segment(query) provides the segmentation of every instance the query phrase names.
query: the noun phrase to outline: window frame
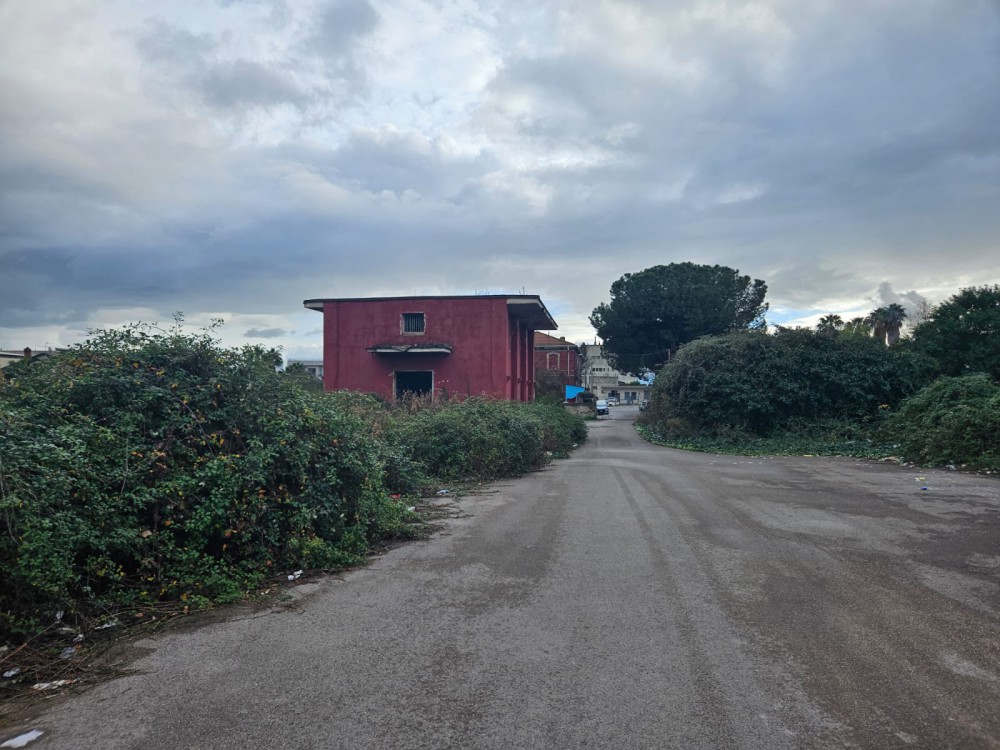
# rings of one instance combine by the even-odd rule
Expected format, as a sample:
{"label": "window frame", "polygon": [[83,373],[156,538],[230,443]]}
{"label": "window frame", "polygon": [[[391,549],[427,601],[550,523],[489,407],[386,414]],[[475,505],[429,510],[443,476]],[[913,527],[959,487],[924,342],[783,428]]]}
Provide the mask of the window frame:
{"label": "window frame", "polygon": [[[426,314],[423,312],[402,312],[400,319],[400,334],[406,336],[418,336],[425,335],[426,331]],[[419,320],[420,330],[408,330],[408,322],[416,323],[419,315]]]}

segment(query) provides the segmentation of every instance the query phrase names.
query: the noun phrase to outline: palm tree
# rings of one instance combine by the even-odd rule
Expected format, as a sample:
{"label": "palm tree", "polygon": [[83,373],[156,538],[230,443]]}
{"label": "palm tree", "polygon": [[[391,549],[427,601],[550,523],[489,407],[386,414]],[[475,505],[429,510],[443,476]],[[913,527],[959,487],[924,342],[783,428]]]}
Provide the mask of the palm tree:
{"label": "palm tree", "polygon": [[865,323],[871,330],[873,336],[884,343],[886,341],[888,308],[884,307],[880,307],[872,311],[865,319]]}
{"label": "palm tree", "polygon": [[872,328],[867,318],[863,317],[855,317],[845,323],[842,332],[849,335],[863,336],[870,336],[872,332]]}
{"label": "palm tree", "polygon": [[903,323],[907,318],[907,314],[904,307],[898,303],[892,303],[886,308],[886,315],[885,320],[886,324],[887,344],[891,346],[897,343],[900,337],[900,330]]}
{"label": "palm tree", "polygon": [[816,327],[817,332],[828,337],[834,337],[844,326],[844,321],[839,315],[833,314],[829,314],[820,319]]}
{"label": "palm tree", "polygon": [[902,324],[907,318],[906,312],[902,305],[892,302],[889,306],[874,309],[865,320],[867,324],[871,326],[875,337],[880,339],[890,346],[898,342]]}

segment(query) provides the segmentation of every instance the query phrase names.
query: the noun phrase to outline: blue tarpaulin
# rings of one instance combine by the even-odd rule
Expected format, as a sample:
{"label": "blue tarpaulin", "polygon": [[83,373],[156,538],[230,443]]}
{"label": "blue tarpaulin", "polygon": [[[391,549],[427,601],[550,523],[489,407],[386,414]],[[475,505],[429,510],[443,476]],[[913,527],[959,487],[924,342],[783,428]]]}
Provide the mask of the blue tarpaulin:
{"label": "blue tarpaulin", "polygon": [[565,400],[569,401],[575,398],[576,396],[585,391],[585,388],[576,386],[566,385],[565,388]]}

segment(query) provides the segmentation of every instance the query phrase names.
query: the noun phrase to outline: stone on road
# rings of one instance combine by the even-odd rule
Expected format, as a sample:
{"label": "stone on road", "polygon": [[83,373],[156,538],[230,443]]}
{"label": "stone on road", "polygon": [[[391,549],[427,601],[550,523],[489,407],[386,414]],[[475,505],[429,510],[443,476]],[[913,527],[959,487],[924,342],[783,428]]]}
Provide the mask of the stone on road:
{"label": "stone on road", "polygon": [[620,406],[592,425],[590,441],[569,459],[458,502],[464,514],[428,540],[406,544],[354,572],[301,585],[292,606],[263,610],[241,609],[219,622],[145,639],[136,674],[108,682],[50,708],[28,727],[44,730],[38,748],[352,748],[950,748],[1000,748],[1000,484],[992,477],[913,469],[852,459],[730,457],[679,452],[645,444],[631,426],[637,410]]}

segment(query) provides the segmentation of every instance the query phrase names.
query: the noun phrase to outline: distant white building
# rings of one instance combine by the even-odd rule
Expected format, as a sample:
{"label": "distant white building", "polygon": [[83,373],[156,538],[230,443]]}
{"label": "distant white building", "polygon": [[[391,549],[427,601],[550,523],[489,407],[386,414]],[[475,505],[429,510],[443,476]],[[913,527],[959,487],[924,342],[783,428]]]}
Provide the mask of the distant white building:
{"label": "distant white building", "polygon": [[581,344],[580,349],[583,360],[581,371],[582,385],[599,399],[617,398],[621,404],[636,404],[649,399],[650,383],[647,379],[640,380],[614,369],[603,353],[603,346],[596,344]]}
{"label": "distant white building", "polygon": [[11,351],[0,351],[0,369],[16,361],[22,360],[26,357],[23,352]]}
{"label": "distant white building", "polygon": [[65,350],[63,349],[50,349],[39,351],[34,351],[29,348],[12,351],[4,350],[0,350],[0,369],[14,362],[25,360],[35,360],[52,355]]}
{"label": "distant white building", "polygon": [[323,380],[323,359],[288,359],[286,367],[295,364],[301,364],[308,373],[319,380]]}

